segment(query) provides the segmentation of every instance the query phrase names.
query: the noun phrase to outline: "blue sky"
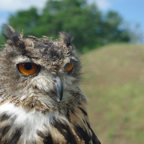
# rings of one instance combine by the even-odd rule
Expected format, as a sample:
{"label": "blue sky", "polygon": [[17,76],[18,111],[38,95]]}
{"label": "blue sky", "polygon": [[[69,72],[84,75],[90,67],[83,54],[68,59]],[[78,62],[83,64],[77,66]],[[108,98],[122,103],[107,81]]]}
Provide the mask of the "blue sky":
{"label": "blue sky", "polygon": [[[144,35],[144,0],[87,0],[89,4],[90,3],[95,3],[102,12],[105,13],[110,10],[117,11],[123,18],[127,27],[129,27],[129,28],[139,32],[140,33],[142,32]],[[38,7],[36,8],[41,9],[44,7],[45,3],[48,0],[0,0],[0,29],[2,28],[2,24],[7,23],[9,15],[19,10],[26,10],[33,6]],[[139,29],[135,29],[135,26],[136,24],[140,24],[140,28]]]}

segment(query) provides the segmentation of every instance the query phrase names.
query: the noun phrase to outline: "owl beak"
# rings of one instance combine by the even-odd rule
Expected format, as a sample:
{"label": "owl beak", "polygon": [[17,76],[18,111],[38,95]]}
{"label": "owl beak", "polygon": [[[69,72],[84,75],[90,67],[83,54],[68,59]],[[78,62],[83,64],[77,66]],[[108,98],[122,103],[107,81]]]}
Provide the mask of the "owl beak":
{"label": "owl beak", "polygon": [[55,91],[51,90],[52,98],[58,102],[60,102],[62,100],[63,92],[63,85],[61,80],[59,76],[57,76],[56,79],[54,86],[54,90]]}

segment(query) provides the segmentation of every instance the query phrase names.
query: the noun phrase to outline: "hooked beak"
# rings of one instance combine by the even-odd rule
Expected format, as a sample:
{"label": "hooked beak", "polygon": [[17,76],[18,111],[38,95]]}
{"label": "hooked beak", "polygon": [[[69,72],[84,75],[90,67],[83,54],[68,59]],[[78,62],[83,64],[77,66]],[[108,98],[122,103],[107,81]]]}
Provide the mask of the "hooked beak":
{"label": "hooked beak", "polygon": [[51,96],[55,101],[60,102],[62,98],[63,94],[63,85],[61,80],[59,76],[58,77],[57,75],[56,80],[54,84],[54,90],[52,90],[50,91],[51,95]]}

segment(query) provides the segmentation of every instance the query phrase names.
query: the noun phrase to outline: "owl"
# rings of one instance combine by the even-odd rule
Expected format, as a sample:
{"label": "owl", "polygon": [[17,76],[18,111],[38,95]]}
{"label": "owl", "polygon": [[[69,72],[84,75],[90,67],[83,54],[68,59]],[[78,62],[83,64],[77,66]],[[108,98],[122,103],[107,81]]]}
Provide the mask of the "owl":
{"label": "owl", "polygon": [[94,133],[90,125],[86,108],[87,101],[85,96],[79,88],[81,72],[81,64],[72,41],[75,38],[64,31],[59,34],[59,40],[52,40],[51,38],[44,36],[41,39],[30,35],[23,39],[23,34],[15,30],[10,26],[4,24],[4,35],[6,38],[7,42],[4,46],[4,50],[0,52],[0,144],[100,144],[100,143],[97,137]]}

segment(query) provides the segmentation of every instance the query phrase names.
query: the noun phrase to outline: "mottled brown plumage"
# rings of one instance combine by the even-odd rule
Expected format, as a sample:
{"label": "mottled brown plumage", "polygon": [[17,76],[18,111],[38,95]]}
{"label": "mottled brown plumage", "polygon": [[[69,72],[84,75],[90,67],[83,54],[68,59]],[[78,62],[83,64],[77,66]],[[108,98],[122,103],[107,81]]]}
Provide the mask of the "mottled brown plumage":
{"label": "mottled brown plumage", "polygon": [[[43,36],[43,38],[37,38],[33,36],[28,36],[24,39],[22,34],[14,30],[11,26],[4,25],[4,34],[7,40],[7,44],[4,45],[4,50],[0,54],[0,144],[100,144],[100,143],[90,126],[86,106],[86,98],[83,94],[78,86],[79,86],[81,71],[81,64],[72,42],[74,38],[65,32],[60,33],[59,40],[54,41],[50,38]],[[35,65],[36,70],[33,69]],[[23,68],[25,72],[23,74]]]}

